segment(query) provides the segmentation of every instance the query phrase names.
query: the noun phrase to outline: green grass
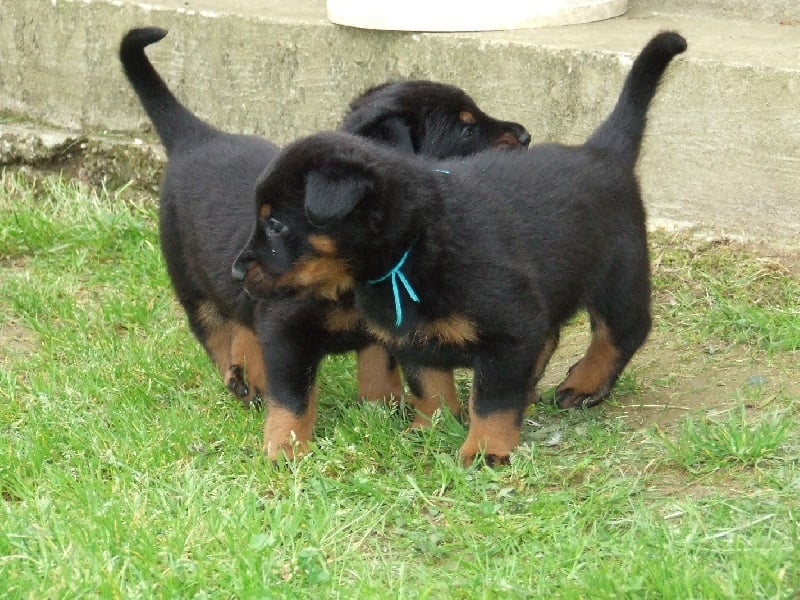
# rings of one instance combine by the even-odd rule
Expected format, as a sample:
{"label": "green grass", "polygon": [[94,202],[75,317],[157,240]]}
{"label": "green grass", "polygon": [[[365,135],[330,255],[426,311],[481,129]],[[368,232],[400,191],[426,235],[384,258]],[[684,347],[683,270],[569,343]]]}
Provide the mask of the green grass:
{"label": "green grass", "polygon": [[[290,465],[272,465],[260,455],[262,413],[243,410],[228,396],[174,301],[158,247],[153,200],[124,190],[95,193],[71,182],[3,174],[0,195],[0,596],[6,598],[317,598],[791,598],[800,593],[800,491],[797,362],[797,279],[742,248],[658,235],[653,237],[655,330],[646,354],[659,359],[631,364],[611,400],[597,409],[564,413],[546,405],[531,408],[520,447],[507,468],[463,468],[456,462],[466,425],[445,414],[431,431],[405,431],[409,415],[402,409],[356,403],[353,356],[328,357],[321,372],[320,414],[312,454]],[[659,405],[680,411],[679,417],[641,426],[635,417]],[[579,318],[565,333],[565,345],[586,328]],[[732,380],[726,389],[712,383],[696,394],[696,381]],[[469,393],[466,374],[458,375],[462,399]],[[559,359],[569,365],[581,350]]]}
{"label": "green grass", "polygon": [[800,287],[797,280],[779,262],[753,256],[747,249],[727,241],[715,241],[687,244],[679,238],[674,241],[681,246],[670,245],[668,252],[656,254],[655,260],[658,267],[655,273],[656,285],[661,285],[663,296],[662,301],[670,316],[682,318],[682,325],[693,327],[698,335],[715,336],[728,343],[754,345],[773,351],[800,351]]}
{"label": "green grass", "polygon": [[755,467],[762,460],[775,457],[790,434],[793,423],[791,415],[771,415],[768,419],[753,420],[748,418],[744,404],[729,411],[726,418],[718,419],[706,415],[698,419],[690,416],[684,420],[675,441],[664,436],[664,442],[673,460],[690,470],[710,470],[723,468],[726,463],[731,463]]}

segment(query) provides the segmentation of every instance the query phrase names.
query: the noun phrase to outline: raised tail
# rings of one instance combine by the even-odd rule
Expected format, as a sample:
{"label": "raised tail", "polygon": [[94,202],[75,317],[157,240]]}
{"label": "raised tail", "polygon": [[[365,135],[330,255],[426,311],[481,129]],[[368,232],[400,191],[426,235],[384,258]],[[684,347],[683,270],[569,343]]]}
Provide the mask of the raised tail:
{"label": "raised tail", "polygon": [[619,153],[635,162],[638,156],[645,127],[648,107],[656,92],[660,79],[673,57],[685,51],[687,47],[686,40],[677,32],[661,32],[650,40],[635,60],[624,84],[621,94],[613,111],[588,139],[585,145],[606,152]]}
{"label": "raised tail", "polygon": [[185,108],[173,94],[153,67],[144,51],[145,47],[166,37],[167,30],[155,27],[130,29],[120,42],[119,55],[125,73],[152,123],[169,156],[178,147],[187,142],[191,143],[214,135],[216,130]]}

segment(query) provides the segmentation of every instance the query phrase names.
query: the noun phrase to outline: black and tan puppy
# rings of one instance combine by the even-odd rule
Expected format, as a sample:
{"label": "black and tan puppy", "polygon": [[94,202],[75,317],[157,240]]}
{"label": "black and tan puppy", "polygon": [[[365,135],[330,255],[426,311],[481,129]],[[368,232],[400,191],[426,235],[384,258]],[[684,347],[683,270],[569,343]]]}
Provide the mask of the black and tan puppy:
{"label": "black and tan puppy", "polygon": [[[252,218],[253,187],[258,176],[278,152],[277,146],[259,137],[227,134],[200,120],[178,101],[155,70],[144,52],[145,47],[162,39],[167,31],[151,27],[130,30],[123,38],[119,52],[124,71],[153,124],[167,152],[168,161],[162,186],[160,210],[160,237],[166,264],[177,296],[187,314],[191,329],[218,367],[229,389],[248,404],[267,390],[261,347],[265,340],[257,340],[254,321],[255,302],[230,280],[230,265],[249,235]],[[353,102],[342,127],[346,131],[370,137],[401,149],[437,157],[466,155],[494,146],[523,147],[531,138],[520,124],[493,119],[480,110],[465,92],[453,86],[425,81],[406,81],[383,84],[367,91]],[[402,389],[397,369],[386,352],[362,333],[353,336],[351,323],[343,339],[328,340],[301,339],[304,344],[327,345],[345,350],[359,350],[359,393],[366,398],[400,395]],[[308,315],[321,312],[312,319],[315,323],[339,307],[315,300],[306,302],[293,301],[274,308],[285,313],[286,318],[301,325]],[[296,342],[291,331],[282,331],[290,345]],[[453,389],[452,375],[439,394]],[[295,337],[305,335],[309,324],[298,329]],[[326,329],[320,335],[337,336]]]}
{"label": "black and tan puppy", "polygon": [[[324,133],[295,142],[272,162],[257,186],[257,225],[233,267],[233,276],[253,294],[270,294],[279,289],[328,296],[349,292],[368,321],[370,330],[389,346],[404,368],[468,366],[474,368],[469,434],[459,453],[467,464],[482,450],[490,461],[505,461],[518,442],[522,418],[536,385],[557,344],[562,323],[583,306],[591,317],[592,344],[556,390],[560,407],[589,407],[605,399],[629,359],[645,340],[650,327],[650,288],[645,213],[635,172],[648,106],[671,59],[687,48],[680,34],[667,32],[654,37],[635,60],[614,111],[582,146],[539,145],[526,152],[487,152],[463,159],[434,162],[396,152],[344,133]],[[310,405],[297,401],[283,406],[284,430],[304,437]],[[271,379],[271,390],[280,390],[283,382]]]}

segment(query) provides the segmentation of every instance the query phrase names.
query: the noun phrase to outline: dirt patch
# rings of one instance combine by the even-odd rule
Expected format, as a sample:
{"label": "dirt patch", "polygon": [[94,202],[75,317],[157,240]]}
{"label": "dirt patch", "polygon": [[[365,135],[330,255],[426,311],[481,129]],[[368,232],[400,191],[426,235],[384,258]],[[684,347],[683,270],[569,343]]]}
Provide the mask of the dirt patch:
{"label": "dirt patch", "polygon": [[[613,397],[604,403],[609,418],[621,417],[632,430],[657,427],[666,431],[689,415],[722,413],[743,402],[755,411],[776,409],[770,402],[780,396],[800,397],[800,374],[796,368],[797,358],[796,353],[782,353],[771,356],[766,352],[742,346],[733,346],[717,349],[713,343],[703,344],[677,339],[668,332],[655,330],[635,356],[623,374]],[[571,364],[578,360],[589,344],[588,323],[582,317],[578,322],[565,329],[559,345],[539,386],[541,391],[560,384]]]}
{"label": "dirt patch", "polygon": [[39,343],[38,334],[34,331],[19,324],[14,322],[0,324],[0,363],[4,363],[9,357],[32,354],[37,350]]}

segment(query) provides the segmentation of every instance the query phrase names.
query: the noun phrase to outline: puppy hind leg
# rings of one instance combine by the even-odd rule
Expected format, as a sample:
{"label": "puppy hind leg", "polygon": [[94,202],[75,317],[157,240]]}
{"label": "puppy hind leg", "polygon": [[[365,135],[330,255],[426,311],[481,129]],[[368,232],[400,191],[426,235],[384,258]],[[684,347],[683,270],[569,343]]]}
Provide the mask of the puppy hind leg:
{"label": "puppy hind leg", "polygon": [[357,351],[357,373],[359,398],[369,401],[382,401],[388,403],[399,400],[403,392],[400,370],[396,360],[390,355],[384,347],[378,344],[371,344]]}
{"label": "puppy hind leg", "polygon": [[246,383],[242,380],[242,384],[230,385],[231,373],[233,366],[231,362],[231,349],[234,333],[234,323],[224,318],[213,304],[207,301],[201,301],[193,311],[187,307],[187,313],[191,329],[201,343],[219,371],[226,385],[231,392],[240,397],[247,394]]}
{"label": "puppy hind leg", "polygon": [[461,412],[461,405],[457,397],[453,371],[449,369],[438,369],[427,367],[404,367],[404,371],[412,395],[408,402],[415,409],[415,415],[411,424],[412,428],[430,426],[435,412],[446,406],[455,416],[459,416]]}
{"label": "puppy hind leg", "polygon": [[591,316],[591,331],[592,335],[590,345],[585,354],[579,361],[570,367],[567,377],[558,387],[556,393],[556,403],[561,408],[573,408],[594,406],[600,402],[608,395],[618,372],[618,364],[621,353],[615,344],[612,334],[604,320]]}
{"label": "puppy hind leg", "polygon": [[547,337],[543,348],[539,355],[535,359],[533,375],[529,387],[528,402],[528,406],[539,403],[540,397],[536,387],[538,382],[542,377],[549,362],[559,343],[560,335],[558,330]]}
{"label": "puppy hind leg", "polygon": [[[634,293],[635,288],[630,288],[625,296],[610,296],[617,301],[598,303],[590,309],[592,337],[587,353],[569,369],[567,377],[557,388],[556,403],[561,408],[591,407],[598,404],[609,395],[620,374],[646,338],[650,328],[649,299],[649,287],[639,287],[640,293]],[[604,307],[601,315],[599,305]]]}
{"label": "puppy hind leg", "polygon": [[228,389],[238,397],[245,408],[252,406],[259,407],[267,389],[267,380],[261,345],[255,332],[250,328],[237,324],[233,328],[230,347],[230,367],[224,375]]}

